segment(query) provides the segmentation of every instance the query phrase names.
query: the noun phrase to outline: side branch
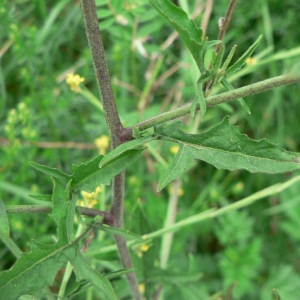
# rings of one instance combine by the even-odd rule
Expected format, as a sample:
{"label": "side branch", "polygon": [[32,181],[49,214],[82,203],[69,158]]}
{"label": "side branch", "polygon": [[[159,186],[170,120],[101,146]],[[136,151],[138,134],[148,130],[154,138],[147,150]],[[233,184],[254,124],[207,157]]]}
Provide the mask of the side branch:
{"label": "side branch", "polygon": [[[256,94],[278,87],[291,84],[300,82],[300,75],[288,74],[287,75],[283,75],[262,81],[227,92],[213,96],[207,98],[206,102],[208,108],[219,104],[232,101],[241,97],[245,97]],[[127,134],[126,139],[133,139],[130,135],[132,132],[132,128],[137,128],[141,131],[145,130],[152,127],[183,116],[189,114],[191,109],[191,102],[175,110],[163,113],[157,116],[144,121],[137,124],[128,128],[123,129]],[[200,110],[199,105],[196,110]]]}
{"label": "side branch", "polygon": [[[19,214],[48,214],[52,212],[52,205],[7,205],[6,208],[7,213],[12,214],[16,213]],[[113,221],[113,217],[110,212],[102,211],[96,209],[88,208],[89,207],[76,206],[80,214],[89,217],[103,216],[103,223],[105,224],[112,225]]]}

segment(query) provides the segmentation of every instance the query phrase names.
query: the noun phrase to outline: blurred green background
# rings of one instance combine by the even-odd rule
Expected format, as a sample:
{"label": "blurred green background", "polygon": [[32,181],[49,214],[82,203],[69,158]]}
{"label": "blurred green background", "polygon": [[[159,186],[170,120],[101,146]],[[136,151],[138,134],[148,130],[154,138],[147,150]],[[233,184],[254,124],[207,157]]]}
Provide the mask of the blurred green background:
{"label": "blurred green background", "polygon": [[[70,172],[72,164],[84,163],[106,149],[94,141],[108,134],[101,107],[78,1],[3,1],[0,10],[0,150],[0,196],[6,204],[40,204],[28,194],[50,194],[52,189],[51,180],[30,167],[28,162],[33,161]],[[160,239],[154,239],[146,251],[139,250],[133,251],[133,259],[138,269],[139,281],[144,284],[146,298],[152,300],[159,284],[164,283],[166,299],[217,299],[233,282],[237,283],[233,290],[233,299],[271,299],[272,288],[277,288],[283,300],[298,299],[300,288],[300,188],[299,183],[277,196],[264,199],[245,209],[185,228],[175,234],[167,266],[162,271],[159,260],[162,245]],[[97,0],[96,2],[116,101],[124,126],[130,126],[140,121],[192,101],[195,95],[195,81],[198,75],[191,57],[179,38],[166,46],[165,42],[173,33],[171,28],[146,0]],[[225,41],[226,53],[237,43],[236,59],[263,33],[263,39],[249,65],[230,79],[236,88],[288,72],[299,63],[300,50],[299,1],[253,0],[238,2]],[[230,122],[239,126],[240,131],[255,139],[266,138],[290,151],[300,151],[299,100],[300,86],[293,85],[245,98],[252,114],[248,114],[235,102],[209,109],[203,121],[189,116],[183,118],[186,132],[201,133],[219,123],[225,115],[230,115]],[[229,204],[271,185],[291,178],[293,174],[274,175],[252,174],[245,171],[232,172],[218,170],[202,162],[192,164],[179,180],[177,221],[210,208]],[[173,158],[172,145],[155,142],[150,144],[143,158],[128,169],[125,205],[125,227],[136,233],[145,234],[163,227],[169,199],[174,192],[171,185],[160,193],[156,192],[157,179]],[[48,215],[10,215],[11,236],[23,251],[29,251],[31,238],[45,243],[51,241],[56,232],[53,220]],[[110,237],[99,236],[92,244],[89,258],[94,267],[101,271],[113,271],[121,268],[116,252],[97,253],[98,248],[114,244]],[[218,39],[218,18],[225,16],[228,1],[221,0],[214,3],[205,34],[211,39]],[[189,15],[197,14],[195,23],[202,25],[206,1],[174,1],[186,10]],[[0,250],[0,269],[8,269],[16,259],[2,243]],[[65,80],[72,71],[85,79],[79,92],[71,91]],[[112,282],[120,299],[129,299],[125,278],[118,278]],[[110,187],[103,188],[94,207],[110,207]],[[87,290],[86,299],[97,299],[96,291]],[[76,283],[72,277],[69,289]]]}

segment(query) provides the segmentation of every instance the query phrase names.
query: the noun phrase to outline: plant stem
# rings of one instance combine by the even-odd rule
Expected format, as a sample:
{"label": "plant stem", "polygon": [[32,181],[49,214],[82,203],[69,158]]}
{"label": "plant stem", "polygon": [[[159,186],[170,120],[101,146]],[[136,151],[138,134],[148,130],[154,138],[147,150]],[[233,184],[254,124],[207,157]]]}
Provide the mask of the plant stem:
{"label": "plant stem", "polygon": [[[125,172],[122,172],[114,178],[113,185],[113,203],[111,208],[111,212],[114,217],[114,225],[119,228],[124,228],[123,219],[123,204],[124,192]],[[119,253],[122,263],[125,268],[133,268],[129,251],[126,240],[125,238],[119,235],[115,235],[115,238]],[[142,297],[140,293],[137,279],[135,273],[131,272],[126,274],[131,290],[133,298],[137,300],[142,300]]]}
{"label": "plant stem", "polygon": [[[171,232],[175,232],[185,227],[202,222],[202,221],[216,217],[226,213],[232,211],[246,207],[252,204],[256,201],[270,196],[275,195],[280,193],[294,184],[300,182],[300,175],[299,175],[287,181],[282,183],[278,183],[274,185],[270,186],[236,202],[218,209],[213,208],[187,218],[183,219],[168,227],[164,227],[148,234],[143,235],[144,240],[147,241],[161,236],[164,234]],[[104,247],[99,250],[90,250],[87,252],[87,256],[100,255],[98,254],[108,253],[116,251],[116,245]],[[132,240],[127,242],[127,244],[132,245],[136,242]]]}
{"label": "plant stem", "polygon": [[[216,105],[234,100],[241,97],[244,97],[256,94],[278,87],[291,84],[300,82],[300,77],[292,74],[286,74],[262,81],[227,92],[206,98],[207,107],[211,107]],[[135,127],[142,131],[152,127],[183,116],[189,114],[191,107],[192,103],[190,103],[183,106],[172,111],[166,112],[159,115],[139,123],[128,128],[125,128],[123,132],[128,135],[123,134],[123,139],[133,139],[130,135],[130,129]],[[199,105],[196,110],[200,109]]]}
{"label": "plant stem", "polygon": [[80,0],[82,12],[86,28],[87,37],[91,52],[97,82],[103,103],[103,107],[112,142],[112,148],[118,147],[119,143],[119,135],[123,128],[120,120],[115,101],[110,79],[108,68],[106,62],[104,48],[97,18],[96,11],[95,0]]}
{"label": "plant stem", "polygon": [[227,10],[224,22],[221,29],[219,33],[218,40],[221,40],[222,42],[216,46],[216,53],[218,53],[223,43],[223,40],[224,38],[228,27],[234,10],[236,3],[237,0],[231,0]]}
{"label": "plant stem", "polygon": [[[20,214],[25,213],[32,214],[37,213],[41,213],[48,214],[52,212],[52,205],[7,205],[6,208],[7,213],[13,214],[15,213]],[[81,214],[88,217],[103,216],[104,218],[103,223],[108,224],[112,224],[112,216],[110,212],[103,211],[86,207],[76,206],[80,214]]]}
{"label": "plant stem", "polygon": [[[181,181],[176,178],[172,184],[172,189],[170,193],[170,199],[169,197],[168,207],[164,224],[164,228],[167,228],[173,225],[176,221],[177,207],[179,195],[179,190],[181,185]],[[167,266],[172,246],[173,239],[174,233],[170,232],[165,234],[162,236],[160,254],[160,265],[161,269],[167,269]],[[159,284],[156,293],[157,299],[164,300],[164,295],[163,284]]]}
{"label": "plant stem", "polygon": [[[179,179],[175,179],[173,183],[172,184],[172,189],[171,194],[169,199],[167,212],[165,220],[164,227],[168,228],[174,224],[176,220],[176,213],[178,200],[178,196],[181,183]],[[163,235],[162,238],[160,256],[160,266],[162,269],[166,269],[169,258],[170,253],[173,239],[173,232]]]}
{"label": "plant stem", "polygon": [[[120,120],[113,93],[108,69],[105,58],[105,53],[96,13],[95,0],[80,0],[83,16],[86,27],[87,36],[92,55],[93,63],[100,92],[103,102],[103,107],[111,139],[111,145],[112,149],[116,148],[121,142],[123,127]],[[123,228],[123,207],[124,195],[125,175],[124,171],[113,179],[113,191],[112,204],[110,212],[114,219],[113,225],[119,228]],[[116,241],[121,259],[124,267],[127,268],[132,268],[132,264],[130,254],[124,237],[119,236],[115,236]],[[131,273],[127,273],[127,279],[129,283],[133,299],[139,300],[143,299],[139,291],[138,282],[135,273]]]}

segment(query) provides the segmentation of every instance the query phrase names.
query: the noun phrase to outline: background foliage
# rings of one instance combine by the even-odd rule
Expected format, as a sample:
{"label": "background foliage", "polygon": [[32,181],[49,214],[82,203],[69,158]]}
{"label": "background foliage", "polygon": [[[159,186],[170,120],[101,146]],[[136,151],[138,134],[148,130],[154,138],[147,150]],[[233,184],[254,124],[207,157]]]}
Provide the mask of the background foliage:
{"label": "background foliage", "polygon": [[[72,164],[79,164],[94,157],[106,147],[100,142],[97,150],[95,140],[107,133],[94,76],[79,5],[76,1],[5,1],[0,10],[1,29],[0,70],[0,130],[1,134],[0,177],[0,195],[6,204],[37,204],[28,194],[48,194],[52,188],[51,180],[29,167],[28,160],[61,169],[70,174]],[[145,297],[152,299],[159,283],[164,283],[166,299],[210,299],[215,299],[234,282],[238,282],[233,291],[234,299],[270,299],[272,288],[277,288],[283,300],[296,299],[299,292],[299,183],[278,195],[266,198],[241,211],[237,211],[194,225],[183,228],[175,234],[168,263],[162,267],[160,256],[165,248],[160,238],[154,239],[147,247],[133,248],[133,258],[137,268],[139,280],[145,289]],[[161,47],[173,30],[146,0],[110,1],[98,0],[99,15],[115,96],[124,126],[129,126],[141,120],[192,101],[195,95],[195,79],[198,75],[191,57],[178,37],[169,47]],[[158,193],[156,189],[158,177],[172,161],[174,150],[173,146],[156,142],[150,145],[143,158],[128,169],[127,180],[125,220],[126,227],[137,234],[146,234],[164,227],[168,201],[177,192],[179,199],[176,219],[180,220],[210,208],[232,203],[268,186],[291,178],[292,174],[276,175],[252,174],[245,171],[232,172],[216,169],[202,162],[194,163],[180,179],[178,188],[173,184]],[[261,33],[264,37],[251,63],[231,79],[235,88],[287,72],[298,61],[300,32],[297,22],[300,5],[297,1],[254,0],[238,3],[225,42],[227,52],[234,44],[238,45],[235,58],[240,56]],[[249,137],[259,139],[265,137],[291,151],[300,151],[298,118],[299,106],[298,102],[299,86],[294,85],[246,98],[252,114],[248,115],[236,103],[217,106],[209,110],[200,125],[199,119],[183,118],[185,130],[191,133],[201,133],[219,123],[226,115],[230,115],[230,123],[238,125]],[[29,250],[32,238],[44,243],[51,241],[56,230],[52,219],[46,215],[10,215],[11,237],[23,251]],[[86,254],[93,267],[102,273],[121,269],[116,251],[106,247],[115,244],[111,236],[101,233],[91,244]],[[223,0],[214,5],[206,36],[216,40],[218,33],[217,20],[225,14],[228,2]],[[82,201],[99,208],[105,208],[110,201],[110,189],[102,187],[102,191],[93,195],[82,195]],[[72,92],[64,80],[71,71],[85,79],[81,93]],[[126,299],[128,288],[124,279],[120,277],[111,281],[119,298]],[[8,269],[15,259],[6,247],[0,247],[1,269]],[[177,2],[190,13],[203,4],[199,1],[181,1]],[[85,290],[87,299],[95,299],[97,291]],[[66,291],[76,288],[75,278],[71,277]],[[62,275],[58,274],[53,290],[58,290]],[[73,147],[69,148],[67,142],[84,143]],[[196,23],[201,24],[203,13],[196,18]]]}

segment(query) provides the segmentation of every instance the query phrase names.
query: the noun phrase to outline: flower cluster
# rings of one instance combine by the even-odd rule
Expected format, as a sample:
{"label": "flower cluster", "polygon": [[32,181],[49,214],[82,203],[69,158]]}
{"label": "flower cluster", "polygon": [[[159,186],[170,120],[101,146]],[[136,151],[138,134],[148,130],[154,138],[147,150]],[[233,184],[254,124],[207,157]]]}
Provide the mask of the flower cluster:
{"label": "flower cluster", "polygon": [[78,74],[71,73],[67,76],[66,81],[66,82],[69,86],[71,90],[77,93],[79,93],[81,89],[80,88],[80,83],[84,82],[85,79],[79,76]]}

